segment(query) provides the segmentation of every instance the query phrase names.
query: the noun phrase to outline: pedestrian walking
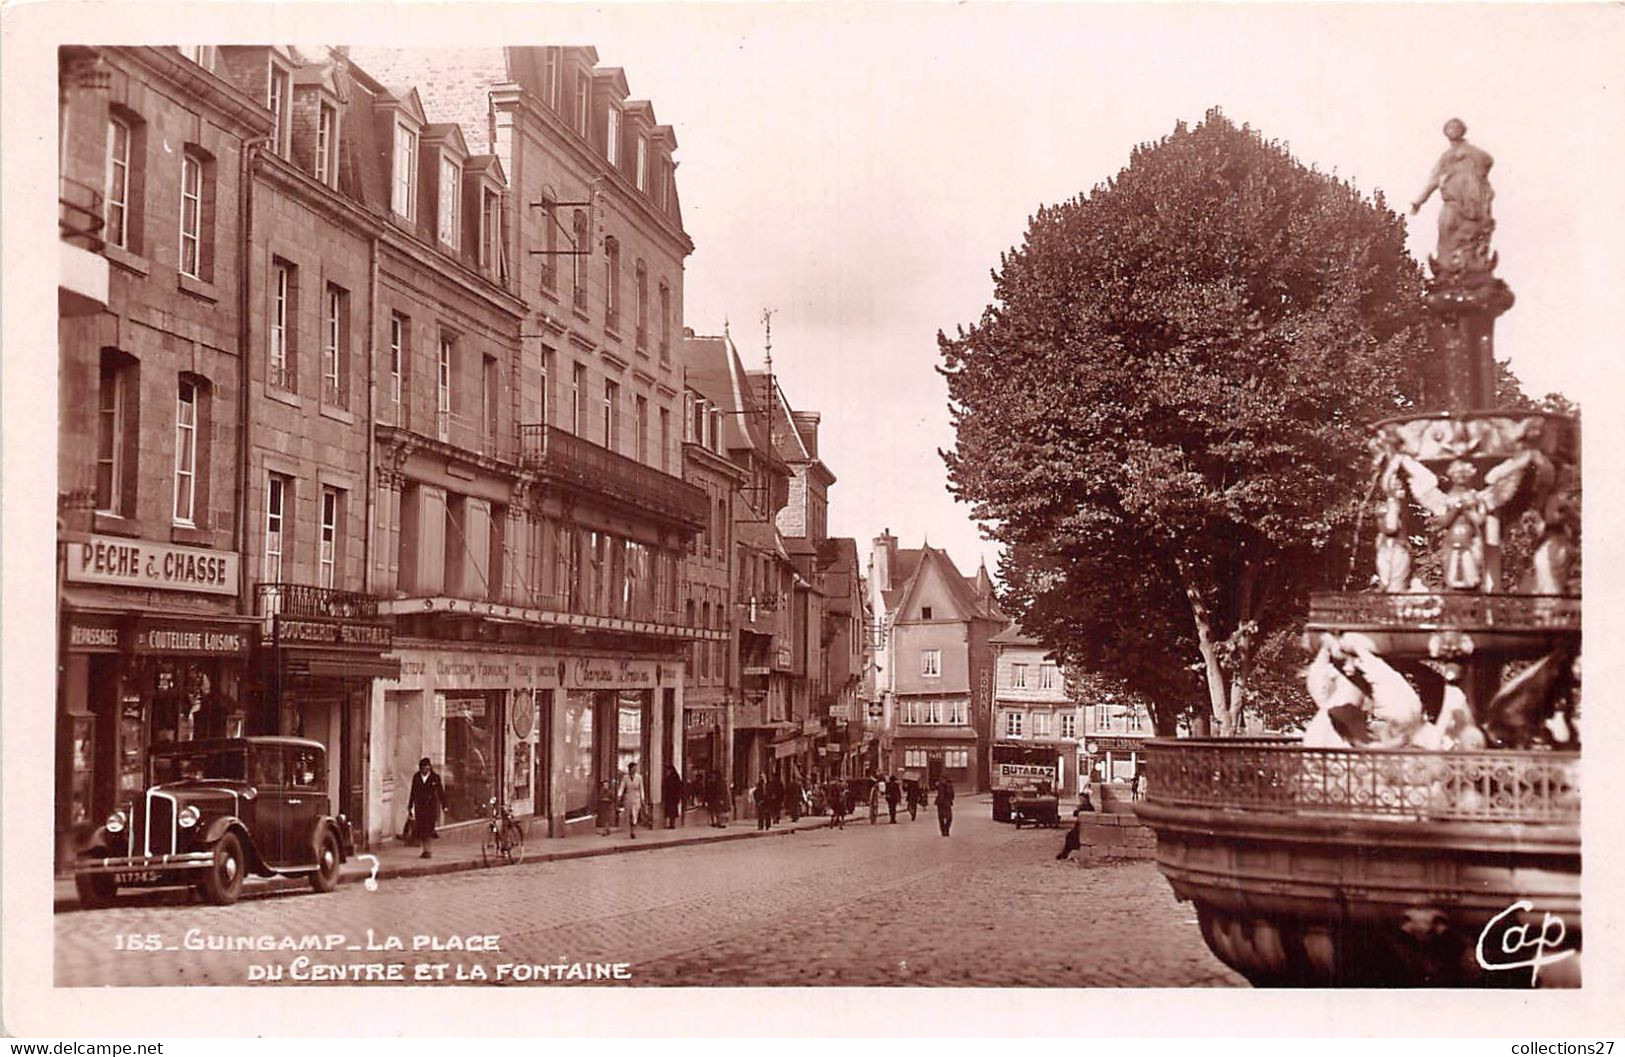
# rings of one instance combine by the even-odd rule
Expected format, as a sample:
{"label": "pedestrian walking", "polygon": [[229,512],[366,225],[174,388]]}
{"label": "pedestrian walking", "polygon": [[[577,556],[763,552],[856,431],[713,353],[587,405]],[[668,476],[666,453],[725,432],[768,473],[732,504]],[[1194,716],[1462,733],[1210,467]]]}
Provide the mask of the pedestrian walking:
{"label": "pedestrian walking", "polygon": [[609,836],[616,823],[616,799],[614,789],[609,779],[602,779],[599,784],[596,805],[596,824],[598,833],[602,836]]}
{"label": "pedestrian walking", "polygon": [[941,834],[945,837],[949,836],[953,818],[953,806],[955,795],[953,784],[945,775],[938,782],[936,786],[936,806]]}
{"label": "pedestrian walking", "polygon": [[1130,780],[1131,800],[1136,801],[1140,799],[1140,792],[1142,781],[1142,772],[1135,770],[1132,775]]}
{"label": "pedestrian walking", "polygon": [[923,790],[918,780],[912,780],[907,784],[906,795],[907,807],[911,822],[917,820],[918,808],[923,797]]}
{"label": "pedestrian walking", "polygon": [[674,766],[668,764],[662,784],[662,803],[666,829],[672,829],[676,827],[678,815],[681,810],[684,786],[681,776]]}
{"label": "pedestrian walking", "polygon": [[768,830],[771,820],[771,813],[768,805],[767,778],[765,773],[760,775],[758,781],[752,790],[752,798],[756,813],[758,830]]}
{"label": "pedestrian walking", "polygon": [[635,839],[637,826],[640,820],[640,815],[647,803],[647,797],[641,777],[638,773],[636,762],[630,762],[623,781],[620,798],[622,808],[626,811],[629,835],[629,839]]}
{"label": "pedestrian walking", "polygon": [[785,798],[787,810],[791,821],[794,822],[798,821],[801,814],[803,803],[802,785],[798,777],[793,772],[785,785]]}
{"label": "pedestrian walking", "polygon": [[713,827],[725,828],[728,811],[728,788],[719,771],[711,771],[707,778],[705,793],[710,817],[710,823]]}
{"label": "pedestrian walking", "polygon": [[1075,851],[1081,849],[1081,827],[1084,808],[1081,802],[1074,812],[1074,820],[1064,839],[1062,851],[1056,856],[1056,860],[1065,860]]}
{"label": "pedestrian walking", "polygon": [[897,778],[895,773],[887,778],[885,796],[891,824],[897,824],[897,811],[901,798],[901,789]]}
{"label": "pedestrian walking", "polygon": [[443,784],[438,773],[433,769],[430,758],[426,757],[419,760],[419,768],[413,777],[409,793],[408,808],[408,825],[411,836],[421,844],[421,858],[431,858],[430,842],[438,837],[436,830],[439,814],[447,805]]}
{"label": "pedestrian walking", "polygon": [[776,772],[768,777],[766,789],[767,805],[770,817],[769,828],[779,822],[782,814],[784,799],[784,786]]}
{"label": "pedestrian walking", "polygon": [[844,823],[847,812],[846,793],[844,781],[832,780],[827,786],[827,798],[834,826],[844,830]]}

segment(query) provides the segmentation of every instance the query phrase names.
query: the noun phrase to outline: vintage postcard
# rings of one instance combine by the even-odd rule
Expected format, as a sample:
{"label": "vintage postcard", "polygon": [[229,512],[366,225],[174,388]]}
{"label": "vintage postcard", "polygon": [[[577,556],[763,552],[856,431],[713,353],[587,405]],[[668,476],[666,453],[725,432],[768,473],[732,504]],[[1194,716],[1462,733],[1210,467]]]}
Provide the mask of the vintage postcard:
{"label": "vintage postcard", "polygon": [[[29,6],[5,10],[5,1026],[25,1036],[457,1034],[940,1034],[944,1015],[988,1033],[1325,1034],[1617,1034],[1616,838],[1611,449],[1620,378],[1614,287],[1621,273],[1625,17],[1612,5],[639,4]],[[1348,1023],[1281,996],[1333,988]],[[1582,515],[1582,421],[1591,444],[1591,516]],[[1582,709],[1582,623],[1593,687]]]}

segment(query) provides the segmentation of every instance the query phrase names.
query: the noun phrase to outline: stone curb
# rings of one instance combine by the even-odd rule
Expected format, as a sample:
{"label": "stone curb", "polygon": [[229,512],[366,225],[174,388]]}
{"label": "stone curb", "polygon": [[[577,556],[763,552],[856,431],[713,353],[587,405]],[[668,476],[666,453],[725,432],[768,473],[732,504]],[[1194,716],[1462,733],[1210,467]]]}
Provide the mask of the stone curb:
{"label": "stone curb", "polygon": [[[596,847],[552,852],[527,853],[521,865],[581,859],[769,837],[782,837],[803,831],[813,831],[832,827],[832,822],[826,820],[812,825],[797,824],[784,828],[699,835],[637,844],[630,840]],[[404,863],[380,863],[378,875],[379,880],[445,875],[488,868],[478,859],[456,858],[438,862],[421,860]],[[275,877],[243,889],[238,901],[269,898],[291,891],[309,891],[309,881],[302,878]],[[363,882],[371,875],[371,867],[356,868],[357,858],[352,858],[341,871],[338,881],[340,885]],[[57,913],[74,912],[82,909],[76,896],[55,898],[53,910]]]}

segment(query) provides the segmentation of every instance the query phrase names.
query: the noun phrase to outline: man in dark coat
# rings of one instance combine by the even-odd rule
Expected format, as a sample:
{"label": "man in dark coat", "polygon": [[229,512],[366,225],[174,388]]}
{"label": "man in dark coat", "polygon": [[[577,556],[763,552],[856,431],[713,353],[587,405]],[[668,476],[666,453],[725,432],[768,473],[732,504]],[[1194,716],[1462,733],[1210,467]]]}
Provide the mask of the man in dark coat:
{"label": "man in dark coat", "polygon": [[945,837],[949,836],[953,817],[954,789],[952,782],[944,775],[936,785],[936,804],[941,834]]}
{"label": "man in dark coat", "polygon": [[886,780],[885,795],[891,824],[897,824],[897,811],[901,798],[901,788],[895,773]]}
{"label": "man in dark coat", "polygon": [[428,757],[420,759],[418,772],[414,774],[409,793],[409,825],[412,835],[421,845],[423,858],[431,857],[430,842],[437,837],[436,828],[440,811],[446,807],[446,797],[440,777],[434,770]]}
{"label": "man in dark coat", "polygon": [[769,828],[779,822],[783,808],[784,796],[784,786],[776,772],[768,778],[766,789],[766,805],[769,815]]}
{"label": "man in dark coat", "polygon": [[674,829],[681,809],[684,783],[675,767],[668,762],[662,784],[662,805],[666,829]]}
{"label": "man in dark coat", "polygon": [[771,821],[771,814],[767,789],[768,788],[766,774],[761,774],[751,793],[756,813],[758,830],[765,830],[769,828]]}
{"label": "man in dark coat", "polygon": [[725,828],[729,810],[729,802],[728,787],[720,772],[713,771],[708,775],[706,793],[711,825],[718,828]]}
{"label": "man in dark coat", "polygon": [[800,780],[793,772],[786,782],[784,791],[785,803],[791,822],[799,821],[802,803],[802,790]]}

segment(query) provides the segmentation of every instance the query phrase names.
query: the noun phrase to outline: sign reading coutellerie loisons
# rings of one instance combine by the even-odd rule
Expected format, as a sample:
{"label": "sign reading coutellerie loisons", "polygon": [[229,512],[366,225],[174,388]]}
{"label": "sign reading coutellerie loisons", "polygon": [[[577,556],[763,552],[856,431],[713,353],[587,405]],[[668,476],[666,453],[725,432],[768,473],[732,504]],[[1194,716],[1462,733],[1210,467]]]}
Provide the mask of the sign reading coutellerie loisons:
{"label": "sign reading coutellerie loisons", "polygon": [[66,579],[70,581],[227,595],[237,594],[239,574],[238,556],[233,553],[92,535],[88,541],[67,544]]}

